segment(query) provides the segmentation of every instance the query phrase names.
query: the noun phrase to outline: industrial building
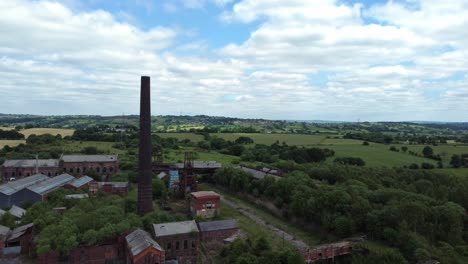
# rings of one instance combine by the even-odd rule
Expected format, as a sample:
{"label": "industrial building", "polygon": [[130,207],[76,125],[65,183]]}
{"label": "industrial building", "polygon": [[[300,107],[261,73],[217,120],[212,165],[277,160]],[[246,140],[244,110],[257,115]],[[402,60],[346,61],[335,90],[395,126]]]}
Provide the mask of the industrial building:
{"label": "industrial building", "polygon": [[89,191],[91,194],[95,194],[100,190],[106,193],[116,195],[125,195],[129,192],[130,186],[129,182],[95,182],[93,181],[89,183]]}
{"label": "industrial building", "polygon": [[52,159],[33,159],[31,160],[6,160],[2,166],[2,177],[4,181],[14,180],[19,179],[24,177],[28,177],[37,174],[41,174],[49,176],[54,176],[58,175],[59,171],[58,160]]}
{"label": "industrial building", "polygon": [[220,205],[220,196],[218,193],[211,191],[201,191],[199,192],[192,192],[190,195],[190,211],[193,217],[212,218],[219,215]]}
{"label": "industrial building", "polygon": [[68,174],[63,174],[58,176],[57,176],[35,184],[28,187],[23,190],[23,203],[33,203],[45,201],[47,200],[47,195],[52,192],[70,182],[76,178]]}
{"label": "industrial building", "polygon": [[111,176],[119,172],[119,164],[117,155],[64,155],[59,159],[53,159],[41,160],[37,159],[23,160],[6,160],[1,167],[2,177],[3,181],[17,180],[26,177],[37,174],[42,174],[50,177],[55,176],[61,173],[66,173],[77,176],[81,176],[92,171],[107,177],[103,180],[109,180]]}
{"label": "industrial building", "polygon": [[72,191],[89,190],[89,187],[90,183],[94,181],[94,179],[88,176],[83,176],[83,177],[76,179],[71,182],[66,184],[64,187],[65,188]]}
{"label": "industrial building", "polygon": [[125,237],[126,241],[127,251],[127,263],[132,264],[136,264],[157,263],[161,264],[165,262],[165,253],[161,246],[155,241],[153,239],[150,234],[145,231],[141,229],[137,229]]}
{"label": "industrial building", "polygon": [[37,174],[39,175],[34,175],[29,177],[6,183],[7,184],[0,185],[0,208],[9,208],[15,205],[21,206],[24,202],[24,194],[23,192],[25,188],[46,180],[50,178],[46,176],[41,174]]}
{"label": "industrial building", "polygon": [[232,219],[227,220],[215,221],[205,222],[201,222],[198,224],[201,235],[201,241],[205,243],[213,243],[224,244],[225,240],[235,235],[239,232],[239,228],[236,220]]}
{"label": "industrial building", "polygon": [[166,253],[166,260],[176,260],[181,264],[197,263],[200,236],[198,227],[196,222],[193,220],[191,221],[175,222],[159,224],[153,224],[154,235],[156,242],[163,247]]}

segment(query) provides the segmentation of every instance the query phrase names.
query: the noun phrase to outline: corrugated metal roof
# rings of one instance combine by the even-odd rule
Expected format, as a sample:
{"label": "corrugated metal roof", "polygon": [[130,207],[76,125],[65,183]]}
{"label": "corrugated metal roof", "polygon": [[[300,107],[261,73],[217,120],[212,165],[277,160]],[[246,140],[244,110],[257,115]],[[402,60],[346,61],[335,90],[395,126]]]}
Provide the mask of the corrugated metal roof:
{"label": "corrugated metal roof", "polygon": [[58,188],[75,179],[74,177],[68,174],[61,174],[61,175],[51,178],[45,181],[40,182],[27,188],[28,189],[38,194],[42,195],[54,190]]}
{"label": "corrugated metal roof", "polygon": [[119,160],[117,155],[64,155],[61,159],[65,162],[110,162]]}
{"label": "corrugated metal roof", "polygon": [[[7,247],[2,249],[3,253],[3,255],[18,255],[20,254],[22,249],[21,246],[17,246],[15,247]],[[10,261],[7,263],[15,263]]]}
{"label": "corrugated metal roof", "polygon": [[38,183],[46,180],[50,178],[46,176],[41,174],[37,174],[32,176],[9,182],[0,186],[0,193],[2,193],[6,195],[10,195],[25,188]]}
{"label": "corrugated metal roof", "polygon": [[76,188],[79,188],[86,184],[87,184],[92,181],[94,179],[88,176],[84,176],[80,178],[74,180],[70,183],[69,184]]}
{"label": "corrugated metal roof", "polygon": [[153,224],[154,232],[156,237],[166,236],[170,235],[185,234],[194,232],[198,233],[199,231],[196,223],[193,219],[192,221],[174,222],[159,224]]}
{"label": "corrugated metal roof", "polygon": [[89,198],[89,195],[87,194],[73,194],[69,195],[65,195],[65,198],[68,199],[80,199]]}
{"label": "corrugated metal roof", "polygon": [[9,213],[12,215],[18,218],[22,218],[26,213],[26,212],[27,211],[22,208],[15,205],[14,205],[10,208]]}
{"label": "corrugated metal roof", "polygon": [[203,222],[199,223],[200,231],[202,232],[213,231],[231,229],[236,228],[238,227],[237,222],[237,221],[233,219],[228,219],[230,220],[213,221],[209,222]]}
{"label": "corrugated metal roof", "polygon": [[36,167],[36,163],[39,167],[57,167],[58,165],[58,160],[54,159],[40,159],[38,160],[32,159],[28,160],[6,160],[3,165],[5,167],[16,167],[14,168],[21,167]]}
{"label": "corrugated metal roof", "polygon": [[126,236],[126,239],[127,245],[131,252],[133,256],[136,256],[149,247],[153,247],[158,250],[163,251],[161,247],[157,242],[153,240],[149,233],[140,229],[138,229]]}
{"label": "corrugated metal roof", "polygon": [[25,225],[15,228],[11,233],[7,240],[7,241],[11,241],[16,239],[22,236],[28,229],[33,227],[34,225],[34,223],[30,223],[30,224]]}

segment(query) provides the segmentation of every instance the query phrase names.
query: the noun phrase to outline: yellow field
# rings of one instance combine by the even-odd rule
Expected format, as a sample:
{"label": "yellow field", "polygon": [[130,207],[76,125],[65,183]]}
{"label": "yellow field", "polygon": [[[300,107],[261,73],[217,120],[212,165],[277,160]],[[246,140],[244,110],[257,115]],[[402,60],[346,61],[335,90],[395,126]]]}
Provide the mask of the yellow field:
{"label": "yellow field", "polygon": [[25,143],[25,140],[0,140],[0,149],[4,148],[2,147],[9,145],[7,146],[13,147],[18,145],[22,143]]}
{"label": "yellow field", "polygon": [[38,135],[47,134],[56,135],[60,134],[62,137],[69,136],[73,135],[73,134],[75,130],[71,129],[66,129],[48,128],[33,128],[29,129],[21,130],[20,133],[22,133],[27,139],[30,135],[34,134]]}

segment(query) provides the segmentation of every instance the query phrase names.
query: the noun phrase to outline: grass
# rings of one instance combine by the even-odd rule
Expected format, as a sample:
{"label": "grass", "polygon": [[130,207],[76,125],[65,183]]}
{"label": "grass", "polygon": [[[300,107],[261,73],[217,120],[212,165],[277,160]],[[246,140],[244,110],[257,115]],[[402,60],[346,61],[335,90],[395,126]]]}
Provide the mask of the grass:
{"label": "grass", "polygon": [[[430,146],[434,151],[435,156],[436,155],[440,155],[442,159],[443,163],[445,167],[449,167],[449,165],[452,155],[457,154],[468,154],[468,145],[446,144],[442,145],[434,146]],[[418,153],[422,153],[423,148],[427,146],[428,145],[405,145],[408,149],[409,151],[413,151]],[[403,145],[399,145],[396,147],[401,148]]]}
{"label": "grass", "polygon": [[48,128],[33,128],[29,129],[21,130],[20,133],[24,135],[27,139],[30,135],[34,134],[38,135],[47,134],[56,135],[60,134],[62,137],[69,136],[73,135],[73,134],[75,130],[73,129],[66,129]]}
{"label": "grass", "polygon": [[[335,145],[321,146],[335,150],[335,157],[360,157],[366,162],[366,166],[382,166],[391,167],[396,166],[400,167],[405,165],[409,165],[415,163],[419,165],[424,162],[430,163],[436,165],[438,165],[436,161],[426,158],[413,156],[405,153],[399,152],[390,151],[387,145],[371,143],[372,144],[368,146],[348,144]],[[327,162],[331,162],[335,159],[333,158],[327,160]]]}
{"label": "grass", "polygon": [[[277,227],[298,238],[306,243],[310,246],[319,244],[320,240],[317,236],[315,236],[310,232],[305,231],[301,228],[296,225],[292,224],[285,220],[272,214],[266,210],[248,201],[239,198],[211,185],[200,185],[201,189],[208,190],[212,190],[217,192],[221,194],[225,197],[243,207],[253,211],[267,223]],[[223,211],[221,214],[225,213]]]}
{"label": "grass", "polygon": [[22,143],[24,144],[25,142],[25,140],[0,140],[0,149],[4,149],[2,148],[6,146],[13,147],[14,147]]}

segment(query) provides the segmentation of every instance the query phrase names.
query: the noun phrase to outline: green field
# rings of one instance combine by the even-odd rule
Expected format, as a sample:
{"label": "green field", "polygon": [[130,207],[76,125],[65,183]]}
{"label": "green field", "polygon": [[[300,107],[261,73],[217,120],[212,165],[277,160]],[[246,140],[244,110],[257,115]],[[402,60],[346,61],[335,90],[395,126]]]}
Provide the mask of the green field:
{"label": "green field", "polygon": [[0,149],[1,149],[5,146],[14,147],[22,143],[24,144],[25,142],[25,140],[0,140]]}
{"label": "green field", "polygon": [[69,136],[73,135],[73,134],[75,130],[73,129],[65,129],[47,128],[33,128],[29,129],[21,130],[20,133],[23,134],[27,139],[30,135],[34,134],[38,135],[47,134],[56,135],[60,134],[62,137]]}
{"label": "green field", "polygon": [[[312,145],[319,144],[326,140],[326,136],[322,135],[313,135],[291,134],[270,134],[248,133],[219,133],[217,134],[211,134],[211,136],[215,136],[231,141],[235,141],[238,137],[244,136],[252,138],[256,144],[265,144],[270,145],[278,141],[281,143],[285,142],[289,145],[297,145],[308,146]],[[177,138],[181,140],[186,139],[196,142],[203,140],[203,136],[192,133],[158,133],[158,135],[164,138],[172,137]]]}

